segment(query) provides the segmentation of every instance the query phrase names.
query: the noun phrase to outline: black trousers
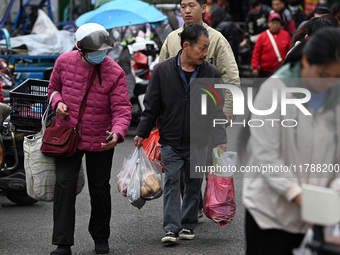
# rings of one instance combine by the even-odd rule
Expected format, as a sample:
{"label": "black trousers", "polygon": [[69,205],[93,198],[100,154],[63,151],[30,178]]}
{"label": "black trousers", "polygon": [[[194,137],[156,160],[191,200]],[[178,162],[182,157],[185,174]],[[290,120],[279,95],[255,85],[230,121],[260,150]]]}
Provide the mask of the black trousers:
{"label": "black trousers", "polygon": [[264,230],[259,227],[250,213],[246,210],[245,222],[246,226],[246,255],[291,255],[293,249],[298,247],[303,240],[304,234],[295,234],[287,232],[282,230],[276,229],[266,229]]}
{"label": "black trousers", "polygon": [[269,72],[261,70],[259,70],[259,76],[257,77],[262,78],[267,78],[273,74],[275,72]]}
{"label": "black trousers", "polygon": [[53,206],[53,232],[52,243],[55,245],[74,245],[75,215],[75,206],[77,191],[77,182],[82,159],[83,155],[86,154],[86,168],[91,205],[91,213],[89,225],[89,231],[94,241],[99,243],[106,242],[110,235],[111,203],[110,185],[109,182],[111,175],[111,171],[114,149],[100,152],[93,152],[77,150],[76,155],[71,158],[56,158],[56,182]]}

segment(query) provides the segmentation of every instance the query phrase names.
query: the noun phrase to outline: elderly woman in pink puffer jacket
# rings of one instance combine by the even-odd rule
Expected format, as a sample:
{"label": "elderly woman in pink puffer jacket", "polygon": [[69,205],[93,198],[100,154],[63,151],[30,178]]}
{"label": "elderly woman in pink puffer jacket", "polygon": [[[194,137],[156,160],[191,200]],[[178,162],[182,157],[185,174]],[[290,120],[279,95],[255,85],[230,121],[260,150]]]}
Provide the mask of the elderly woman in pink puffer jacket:
{"label": "elderly woman in pink puffer jacket", "polygon": [[[54,218],[53,237],[52,243],[59,246],[51,254],[67,255],[72,254],[71,247],[74,243],[75,209],[75,204],[77,188],[77,180],[83,155],[86,154],[86,167],[91,203],[91,214],[89,226],[89,231],[94,241],[96,253],[103,254],[110,252],[108,241],[110,233],[111,201],[110,188],[109,184],[114,148],[117,144],[123,142],[131,120],[131,106],[124,72],[116,62],[106,56],[107,49],[111,48],[112,42],[107,31],[100,25],[93,23],[88,23],[78,28],[75,35],[77,51],[63,53],[57,60],[50,81],[48,92],[49,98],[54,91],[59,91],[52,97],[52,107],[56,114],[56,126],[68,126],[72,127],[76,126],[79,109],[92,73],[96,68],[97,74],[89,90],[84,112],[78,125],[81,135],[81,139],[78,145],[76,155],[69,158],[56,158],[56,182],[53,213]],[[111,134],[111,140],[105,140]]]}

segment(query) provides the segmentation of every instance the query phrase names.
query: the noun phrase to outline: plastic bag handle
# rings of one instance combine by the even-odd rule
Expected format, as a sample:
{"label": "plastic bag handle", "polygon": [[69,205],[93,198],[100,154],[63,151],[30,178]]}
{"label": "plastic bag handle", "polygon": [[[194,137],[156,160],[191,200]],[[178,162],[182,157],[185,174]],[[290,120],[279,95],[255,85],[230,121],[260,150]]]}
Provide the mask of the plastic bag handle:
{"label": "plastic bag handle", "polygon": [[137,150],[138,155],[137,158],[135,165],[136,165],[134,168],[134,169],[131,175],[132,176],[134,175],[135,171],[139,171],[138,170],[140,171],[139,162],[140,164],[140,152],[141,146],[140,148],[136,148]]}
{"label": "plastic bag handle", "polygon": [[137,171],[138,175],[140,172],[140,168],[141,154],[141,147],[139,147],[138,150],[138,156],[136,162],[136,168],[138,172]]}
{"label": "plastic bag handle", "polygon": [[41,131],[43,132],[41,133],[44,133],[46,129],[46,126],[47,118],[49,110],[52,100],[53,96],[58,93],[59,93],[59,91],[55,91],[51,94],[48,105],[42,117],[41,121],[42,127]]}
{"label": "plastic bag handle", "polygon": [[138,153],[137,162],[138,163],[139,163],[141,155],[141,147],[137,148]]}

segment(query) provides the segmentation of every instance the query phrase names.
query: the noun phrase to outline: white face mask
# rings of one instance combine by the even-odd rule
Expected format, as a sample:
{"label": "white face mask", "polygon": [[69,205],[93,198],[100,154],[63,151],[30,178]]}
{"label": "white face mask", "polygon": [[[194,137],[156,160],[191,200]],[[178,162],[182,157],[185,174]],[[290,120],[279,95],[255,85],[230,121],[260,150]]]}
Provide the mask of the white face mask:
{"label": "white face mask", "polygon": [[105,51],[100,51],[92,52],[88,53],[87,61],[92,64],[96,65],[101,63],[104,60],[107,53],[107,50],[103,50]]}

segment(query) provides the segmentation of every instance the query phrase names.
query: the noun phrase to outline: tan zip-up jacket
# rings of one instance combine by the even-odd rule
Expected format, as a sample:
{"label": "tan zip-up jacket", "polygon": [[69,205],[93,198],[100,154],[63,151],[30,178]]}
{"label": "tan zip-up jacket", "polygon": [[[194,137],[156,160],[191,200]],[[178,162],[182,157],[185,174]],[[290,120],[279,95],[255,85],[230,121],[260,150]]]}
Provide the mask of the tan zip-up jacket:
{"label": "tan zip-up jacket", "polygon": [[[209,35],[210,43],[206,60],[218,68],[225,83],[233,85],[240,87],[239,71],[231,48],[228,42],[222,34],[216,30],[207,25],[208,24],[203,23],[203,25],[207,30]],[[184,27],[182,27],[170,33],[166,39],[162,47],[160,54],[159,62],[160,62],[171,57],[176,56],[181,49],[180,40],[180,36],[179,34],[183,31]],[[225,101],[223,111],[227,113],[233,113],[233,100],[231,92],[229,90],[225,90]]]}

